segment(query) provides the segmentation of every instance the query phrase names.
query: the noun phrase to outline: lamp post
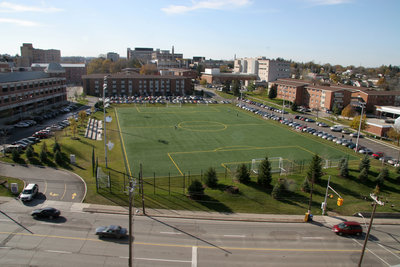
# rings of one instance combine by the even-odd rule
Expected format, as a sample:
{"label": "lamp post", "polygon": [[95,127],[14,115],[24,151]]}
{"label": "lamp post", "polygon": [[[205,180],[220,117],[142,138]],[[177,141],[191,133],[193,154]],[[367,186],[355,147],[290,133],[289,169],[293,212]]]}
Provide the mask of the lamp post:
{"label": "lamp post", "polygon": [[107,89],[107,77],[109,76],[105,76],[104,78],[103,91],[103,109],[104,121],[104,139],[105,157],[105,162],[106,168],[108,168],[107,157],[107,146],[106,129],[106,116],[105,99],[105,92]]}
{"label": "lamp post", "polygon": [[359,212],[357,215],[363,218],[364,223],[365,227],[366,229],[367,227],[366,221],[364,216]]}
{"label": "lamp post", "polygon": [[361,107],[361,113],[359,125],[357,136],[356,142],[356,146],[355,149],[357,153],[358,151],[359,138],[360,134],[361,126],[363,115],[363,111],[365,104],[366,103],[359,102],[359,104]]}
{"label": "lamp post", "polygon": [[364,242],[360,258],[358,263],[358,267],[361,267],[361,265],[363,258],[364,254],[368,239],[369,239],[370,230],[371,230],[374,217],[376,209],[377,204],[383,206],[385,202],[379,201],[379,197],[375,196],[374,194],[370,194],[370,197],[374,200],[373,209],[368,229]]}

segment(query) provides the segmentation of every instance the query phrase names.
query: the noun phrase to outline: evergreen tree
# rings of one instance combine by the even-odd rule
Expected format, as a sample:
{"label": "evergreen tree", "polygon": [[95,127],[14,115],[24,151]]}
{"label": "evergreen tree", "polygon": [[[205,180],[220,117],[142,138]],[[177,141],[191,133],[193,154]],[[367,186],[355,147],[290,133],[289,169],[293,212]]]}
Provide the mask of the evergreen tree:
{"label": "evergreen tree", "polygon": [[62,165],[63,163],[63,158],[61,153],[58,149],[55,153],[55,161],[58,165]]}
{"label": "evergreen tree", "polygon": [[13,150],[12,148],[12,159],[15,163],[16,162],[20,160],[20,154],[18,150],[14,148]]}
{"label": "evergreen tree", "polygon": [[237,176],[240,183],[246,184],[250,182],[250,174],[248,169],[246,165],[244,164],[242,164],[238,166],[237,171]]}
{"label": "evergreen tree", "polygon": [[291,110],[295,112],[296,110],[297,112],[298,107],[296,103],[294,101],[291,105]]}
{"label": "evergreen tree", "polygon": [[230,90],[231,81],[225,81],[224,84],[223,89],[222,87],[223,92],[228,93]]}
{"label": "evergreen tree", "polygon": [[273,99],[277,97],[277,85],[273,85],[269,90],[268,97],[269,99]]}
{"label": "evergreen tree", "polygon": [[241,86],[239,81],[235,80],[232,83],[232,91],[234,96],[240,96],[240,88]]}
{"label": "evergreen tree", "polygon": [[260,164],[258,172],[257,181],[260,186],[264,188],[269,188],[271,185],[272,179],[271,168],[271,164],[268,158],[268,156],[265,157],[265,158]]}
{"label": "evergreen tree", "polygon": [[366,182],[368,179],[368,172],[366,168],[363,168],[360,173],[358,177],[359,178],[361,182]]}
{"label": "evergreen tree", "polygon": [[46,151],[42,149],[40,153],[40,159],[42,163],[45,163],[47,160],[47,153]]}
{"label": "evergreen tree", "polygon": [[32,159],[34,155],[34,151],[32,146],[30,145],[29,145],[25,152],[25,154],[27,158],[27,159],[31,160]]}
{"label": "evergreen tree", "polygon": [[201,182],[197,180],[195,180],[189,185],[188,189],[188,193],[193,199],[197,198],[201,198],[204,194],[204,190],[203,186]]}
{"label": "evergreen tree", "polygon": [[95,157],[94,146],[92,149],[92,174],[94,177],[95,171]]}
{"label": "evergreen tree", "polygon": [[210,167],[205,173],[205,183],[208,187],[213,188],[215,188],[217,185],[218,184],[218,180],[216,172],[214,168],[212,167]]}
{"label": "evergreen tree", "polygon": [[322,176],[323,175],[322,170],[322,160],[317,154],[313,156],[312,161],[309,166],[309,168],[307,172],[307,179],[312,183],[319,183]]}
{"label": "evergreen tree", "polygon": [[370,160],[368,155],[366,154],[362,160],[359,165],[359,171],[363,171],[361,170],[365,168],[367,171],[368,172],[369,172],[370,166]]}
{"label": "evergreen tree", "polygon": [[41,150],[47,153],[48,151],[46,142],[43,142]]}
{"label": "evergreen tree", "polygon": [[282,195],[285,191],[285,185],[284,187],[285,181],[286,180],[280,179],[279,179],[275,185],[271,193],[271,195],[274,199],[278,199],[278,198],[282,197]]}
{"label": "evergreen tree", "polygon": [[387,168],[385,167],[386,168],[382,168],[376,180],[377,184],[378,185],[380,186],[378,187],[383,187],[385,180],[387,180],[389,177],[389,172]]}
{"label": "evergreen tree", "polygon": [[349,176],[348,162],[347,159],[344,159],[344,161],[341,165],[340,170],[340,176],[346,178],[350,177]]}
{"label": "evergreen tree", "polygon": [[310,183],[308,179],[306,177],[301,185],[301,189],[304,193],[305,192],[309,193],[310,191]]}
{"label": "evergreen tree", "polygon": [[61,152],[61,147],[59,143],[57,142],[55,142],[52,149],[54,154],[55,153],[58,151]]}

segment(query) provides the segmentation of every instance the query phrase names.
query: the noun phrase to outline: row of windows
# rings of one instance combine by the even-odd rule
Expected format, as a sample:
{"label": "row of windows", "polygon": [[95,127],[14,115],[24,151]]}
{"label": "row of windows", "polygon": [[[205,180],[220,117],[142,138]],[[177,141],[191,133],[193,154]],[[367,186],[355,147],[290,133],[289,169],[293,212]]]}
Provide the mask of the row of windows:
{"label": "row of windows", "polygon": [[5,93],[11,91],[27,89],[31,89],[45,86],[58,85],[62,84],[64,83],[60,80],[56,80],[50,81],[52,80],[45,80],[47,81],[42,81],[32,82],[20,84],[15,84],[3,85],[2,88],[2,92]]}
{"label": "row of windows", "polygon": [[0,98],[0,104],[5,103],[11,103],[24,100],[31,99],[35,97],[53,94],[58,92],[62,92],[63,91],[63,87],[57,87],[59,88],[46,89],[42,89],[34,91],[26,92],[23,94],[19,94],[7,95]]}

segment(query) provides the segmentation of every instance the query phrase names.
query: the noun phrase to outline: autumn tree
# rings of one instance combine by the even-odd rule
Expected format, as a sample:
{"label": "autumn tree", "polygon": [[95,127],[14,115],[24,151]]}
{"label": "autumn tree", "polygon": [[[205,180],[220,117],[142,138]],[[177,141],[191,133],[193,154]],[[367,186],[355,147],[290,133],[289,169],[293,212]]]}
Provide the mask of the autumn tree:
{"label": "autumn tree", "polygon": [[77,123],[75,119],[76,118],[71,117],[69,120],[70,125],[69,126],[71,133],[75,139],[75,136],[77,132]]}
{"label": "autumn tree", "polygon": [[[360,120],[361,116],[360,115],[355,117],[354,117],[350,125],[352,129],[358,130],[360,124]],[[364,130],[366,127],[366,115],[363,115],[362,119],[361,126],[360,130]]]}
{"label": "autumn tree", "polygon": [[396,124],[391,128],[390,129],[387,134],[389,137],[390,138],[397,142],[397,146],[399,146],[400,136],[400,125],[396,126]]}
{"label": "autumn tree", "polygon": [[350,104],[348,105],[342,110],[341,115],[344,117],[348,118],[353,117],[355,112],[354,111],[351,105]]}
{"label": "autumn tree", "polygon": [[224,65],[220,66],[220,72],[223,73],[229,73],[230,71],[228,66],[227,65]]}
{"label": "autumn tree", "polygon": [[332,82],[333,83],[337,84],[339,82],[339,78],[335,73],[331,73],[329,76],[329,77]]}
{"label": "autumn tree", "polygon": [[83,125],[84,122],[87,116],[87,115],[86,111],[83,110],[79,112],[78,115],[78,119],[81,125]]}
{"label": "autumn tree", "polygon": [[146,64],[142,66],[140,70],[140,74],[145,75],[156,75],[158,74],[158,70],[156,65],[154,64]]}
{"label": "autumn tree", "polygon": [[203,86],[207,85],[207,80],[205,79],[201,79],[200,81],[200,85],[204,85]]}

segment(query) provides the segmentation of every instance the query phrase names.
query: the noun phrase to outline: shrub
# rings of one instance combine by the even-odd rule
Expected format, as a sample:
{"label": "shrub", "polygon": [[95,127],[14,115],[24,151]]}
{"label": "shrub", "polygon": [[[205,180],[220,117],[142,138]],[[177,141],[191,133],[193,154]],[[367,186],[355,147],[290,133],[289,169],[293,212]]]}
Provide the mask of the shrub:
{"label": "shrub", "polygon": [[196,198],[201,198],[204,194],[204,190],[203,186],[201,182],[197,180],[195,180],[189,185],[188,190],[188,194],[189,194],[191,198],[195,199]]}
{"label": "shrub", "polygon": [[361,172],[364,168],[368,171],[366,172],[369,172],[370,166],[370,160],[368,155],[365,155],[361,162],[360,161],[359,167],[359,171]]}
{"label": "shrub", "polygon": [[276,199],[280,198],[285,191],[285,180],[281,179],[279,179],[275,185],[272,191],[271,196],[275,199]]}
{"label": "shrub", "polygon": [[57,142],[55,142],[52,149],[54,154],[55,153],[58,151],[61,152],[61,147],[59,143]]}
{"label": "shrub", "polygon": [[216,172],[214,168],[212,167],[210,167],[205,173],[205,183],[208,187],[213,188],[217,186],[218,182],[218,180]]}
{"label": "shrub", "polygon": [[310,183],[308,179],[306,177],[301,185],[301,189],[304,193],[305,192],[309,193],[310,191]]}
{"label": "shrub", "polygon": [[57,150],[55,153],[55,161],[58,165],[62,165],[64,161],[62,156],[61,152]]}
{"label": "shrub", "polygon": [[368,179],[368,173],[367,168],[363,168],[360,173],[358,177],[359,178],[361,182],[366,182]]}
{"label": "shrub", "polygon": [[12,159],[15,163],[16,162],[20,160],[20,154],[18,150],[14,148],[12,151]]}
{"label": "shrub", "polygon": [[246,165],[244,164],[242,164],[238,166],[237,171],[237,176],[240,183],[246,184],[250,182],[250,174],[248,169]]}

